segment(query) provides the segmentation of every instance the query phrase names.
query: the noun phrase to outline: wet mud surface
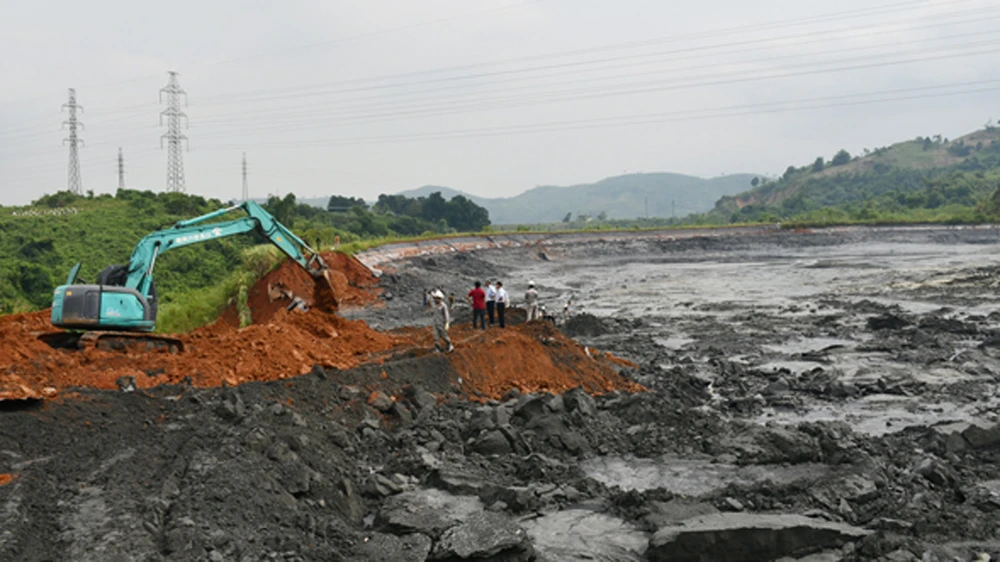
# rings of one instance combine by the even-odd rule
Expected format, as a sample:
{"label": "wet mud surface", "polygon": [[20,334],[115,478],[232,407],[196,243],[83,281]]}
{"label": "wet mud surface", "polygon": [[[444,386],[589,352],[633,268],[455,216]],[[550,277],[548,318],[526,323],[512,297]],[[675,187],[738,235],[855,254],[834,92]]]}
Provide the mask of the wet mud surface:
{"label": "wet mud surface", "polygon": [[[76,560],[988,560],[1000,557],[1000,430],[996,414],[1000,353],[1000,233],[990,229],[847,229],[830,231],[547,247],[543,245],[414,258],[387,270],[378,284],[383,305],[342,312],[381,330],[426,324],[421,295],[426,287],[443,286],[461,299],[476,278],[500,277],[517,304],[530,278],[550,311],[572,300],[572,316],[558,327],[583,345],[584,356],[621,370],[636,385],[617,391],[572,381],[588,372],[578,352],[549,327],[528,322],[486,337],[463,324],[452,328],[459,347],[455,356],[401,350],[358,367],[315,366],[305,375],[211,389],[185,384],[121,390],[63,390],[55,400],[14,405],[0,401],[0,560]],[[516,371],[521,353],[525,388],[540,389],[537,372],[565,381],[544,392],[524,393],[510,376],[473,388],[468,380],[497,369]]]}

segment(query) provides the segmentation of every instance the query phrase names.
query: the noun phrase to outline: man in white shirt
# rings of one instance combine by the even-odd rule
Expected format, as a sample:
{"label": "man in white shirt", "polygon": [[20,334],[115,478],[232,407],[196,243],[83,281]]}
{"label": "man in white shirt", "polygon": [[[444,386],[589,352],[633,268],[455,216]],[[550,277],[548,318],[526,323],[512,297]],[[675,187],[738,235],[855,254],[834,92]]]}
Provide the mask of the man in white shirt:
{"label": "man in white shirt", "polygon": [[527,321],[537,320],[540,318],[539,311],[539,296],[533,281],[528,283],[528,289],[525,294],[525,303],[527,311]]}
{"label": "man in white shirt", "polygon": [[495,316],[497,292],[491,280],[486,280],[486,299],[487,313],[489,320],[489,324],[492,325],[495,323]]}
{"label": "man in white shirt", "polygon": [[501,282],[497,280],[496,285],[496,310],[499,324],[501,328],[505,328],[505,311],[508,301],[508,295]]}

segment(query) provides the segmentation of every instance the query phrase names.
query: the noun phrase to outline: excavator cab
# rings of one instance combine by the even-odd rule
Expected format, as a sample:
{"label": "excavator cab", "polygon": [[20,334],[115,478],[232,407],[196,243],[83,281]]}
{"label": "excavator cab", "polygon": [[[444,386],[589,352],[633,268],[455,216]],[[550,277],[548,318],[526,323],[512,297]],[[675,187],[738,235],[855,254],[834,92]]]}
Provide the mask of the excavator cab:
{"label": "excavator cab", "polygon": [[51,316],[52,324],[59,327],[74,329],[92,329],[103,326],[113,326],[117,329],[146,332],[151,331],[155,328],[157,309],[155,285],[151,285],[152,289],[148,299],[136,290],[124,286],[127,275],[127,266],[115,265],[107,267],[100,273],[96,284],[79,284],[75,283],[81,263],[77,263],[71,271],[66,284],[55,288]]}

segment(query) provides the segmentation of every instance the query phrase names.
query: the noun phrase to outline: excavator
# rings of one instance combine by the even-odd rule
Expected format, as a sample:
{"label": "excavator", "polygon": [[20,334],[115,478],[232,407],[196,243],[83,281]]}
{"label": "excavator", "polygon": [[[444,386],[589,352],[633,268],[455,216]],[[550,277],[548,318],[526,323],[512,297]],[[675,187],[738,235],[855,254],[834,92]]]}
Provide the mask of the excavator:
{"label": "excavator", "polygon": [[[183,342],[176,338],[151,334],[156,324],[158,300],[153,271],[157,258],[167,251],[194,244],[255,231],[266,238],[329,289],[328,305],[336,306],[336,298],[329,274],[329,268],[320,255],[258,204],[251,200],[197,217],[178,222],[171,227],[149,234],[136,245],[127,265],[111,265],[102,270],[93,284],[77,281],[81,263],[77,263],[71,270],[65,284],[55,288],[51,311],[51,322],[54,327],[76,330],[39,336],[53,347],[86,349],[93,347],[106,350],[183,351]],[[244,211],[247,216],[227,221],[211,221],[236,210]]]}

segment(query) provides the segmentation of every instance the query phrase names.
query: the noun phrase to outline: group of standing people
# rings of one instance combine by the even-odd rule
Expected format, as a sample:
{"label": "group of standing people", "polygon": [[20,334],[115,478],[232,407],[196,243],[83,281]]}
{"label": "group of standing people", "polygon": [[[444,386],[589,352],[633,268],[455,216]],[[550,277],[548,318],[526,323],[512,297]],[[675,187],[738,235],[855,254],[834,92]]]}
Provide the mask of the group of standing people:
{"label": "group of standing people", "polygon": [[[509,294],[500,281],[487,279],[484,287],[482,282],[476,281],[473,289],[468,292],[466,299],[472,305],[473,319],[473,328],[486,329],[488,318],[489,326],[499,324],[500,329],[506,327],[506,311],[510,303]],[[425,291],[424,304],[433,311],[434,347],[437,352],[445,349],[439,342],[445,342],[447,352],[453,351],[454,347],[447,333],[450,326],[450,312],[454,305],[454,294],[452,293],[447,304],[443,290],[437,289],[430,291]],[[544,307],[540,307],[539,295],[534,282],[529,281],[524,300],[528,321],[545,319],[555,322],[555,318],[545,314]],[[568,301],[563,313],[568,316],[570,303]]]}
{"label": "group of standing people", "polygon": [[467,295],[467,299],[473,307],[473,328],[477,327],[477,318],[482,329],[486,329],[486,318],[488,317],[490,326],[498,321],[501,328],[506,327],[505,318],[506,309],[509,303],[508,293],[500,281],[487,280],[485,290],[480,282],[476,281],[473,289]]}
{"label": "group of standing people", "polygon": [[[472,306],[473,312],[473,328],[480,327],[485,330],[487,318],[491,326],[498,322],[501,329],[506,327],[505,313],[509,303],[508,293],[501,281],[486,280],[485,290],[481,282],[476,281],[473,289],[469,291],[466,298]],[[528,283],[528,288],[524,299],[527,312],[527,321],[542,319],[539,309],[539,296],[533,281]]]}

